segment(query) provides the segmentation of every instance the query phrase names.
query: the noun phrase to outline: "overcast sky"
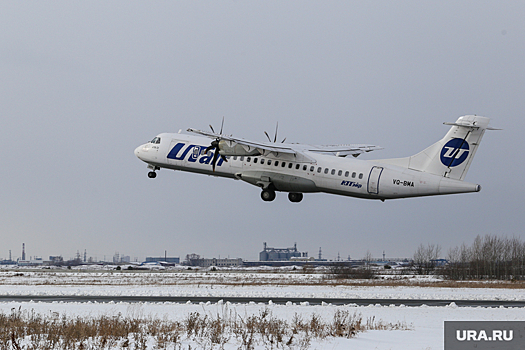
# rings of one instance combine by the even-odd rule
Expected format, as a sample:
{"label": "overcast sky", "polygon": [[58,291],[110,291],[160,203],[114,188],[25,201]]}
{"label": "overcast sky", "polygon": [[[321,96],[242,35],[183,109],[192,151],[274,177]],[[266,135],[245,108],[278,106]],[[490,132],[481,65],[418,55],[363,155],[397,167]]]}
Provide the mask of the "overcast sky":
{"label": "overcast sky", "polygon": [[[363,258],[368,250],[375,256],[410,257],[419,244],[441,244],[444,256],[449,247],[472,242],[476,235],[492,234],[525,239],[523,138],[525,125],[525,1],[358,1],[224,1],[140,2],[129,1],[41,2],[1,1],[0,5],[0,111],[3,151],[0,169],[0,258],[21,257],[21,244],[25,241],[27,256],[63,255],[67,259],[86,249],[88,256],[110,259],[116,251],[140,260],[153,255],[185,256],[189,252],[208,257],[239,257],[256,261],[265,241],[272,247],[288,247],[297,242],[298,249],[316,257],[321,246],[324,258]],[[442,138],[449,128],[441,123],[452,122],[465,113],[491,117],[491,126],[505,130],[487,132],[465,180],[483,185],[480,193],[386,201],[370,201],[324,194],[307,194],[300,204],[289,203],[286,194],[278,193],[275,202],[262,202],[258,188],[242,182],[162,169],[155,180],[148,179],[146,165],[132,154],[136,147],[162,132],[175,132],[189,127],[207,129],[210,123],[218,127],[224,115],[227,134],[264,142],[264,130],[272,134],[277,120],[286,141],[322,144],[357,143],[376,144],[386,148],[361,157],[367,159],[409,156]]]}

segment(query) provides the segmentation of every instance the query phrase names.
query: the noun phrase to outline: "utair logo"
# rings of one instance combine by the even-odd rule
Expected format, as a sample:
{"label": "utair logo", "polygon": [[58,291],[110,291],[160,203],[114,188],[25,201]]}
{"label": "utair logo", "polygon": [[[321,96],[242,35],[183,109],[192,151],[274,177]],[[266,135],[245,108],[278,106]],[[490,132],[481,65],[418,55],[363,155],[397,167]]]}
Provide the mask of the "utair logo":
{"label": "utair logo", "polygon": [[[193,144],[177,143],[170,151],[167,156],[168,159],[179,160],[183,160],[187,158],[188,162],[198,162],[202,164],[210,164],[213,158],[214,152],[210,150],[206,155],[204,153],[206,146],[195,145]],[[216,166],[221,166],[224,162],[221,156],[217,161]]]}
{"label": "utair logo", "polygon": [[454,138],[447,142],[443,147],[441,151],[440,158],[442,164],[448,167],[454,167],[459,165],[463,163],[467,158],[469,154],[469,144],[465,140],[458,138]]}

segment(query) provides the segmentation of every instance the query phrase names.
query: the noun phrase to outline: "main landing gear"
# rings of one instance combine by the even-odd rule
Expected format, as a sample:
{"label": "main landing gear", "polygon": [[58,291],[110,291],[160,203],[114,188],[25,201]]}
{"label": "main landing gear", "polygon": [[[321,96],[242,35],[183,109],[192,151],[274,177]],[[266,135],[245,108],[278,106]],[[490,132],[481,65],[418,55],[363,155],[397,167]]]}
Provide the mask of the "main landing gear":
{"label": "main landing gear", "polygon": [[[276,196],[275,191],[268,189],[266,189],[261,192],[261,197],[263,201],[272,201],[274,200]],[[288,197],[291,202],[296,203],[300,202],[303,198],[303,194],[301,193],[288,193]]]}
{"label": "main landing gear", "polygon": [[291,202],[296,203],[300,202],[303,198],[303,194],[301,193],[290,193],[292,192],[288,193],[288,197]]}
{"label": "main landing gear", "polygon": [[271,190],[263,190],[261,193],[261,197],[263,201],[272,201],[274,200],[276,196],[275,191]]}

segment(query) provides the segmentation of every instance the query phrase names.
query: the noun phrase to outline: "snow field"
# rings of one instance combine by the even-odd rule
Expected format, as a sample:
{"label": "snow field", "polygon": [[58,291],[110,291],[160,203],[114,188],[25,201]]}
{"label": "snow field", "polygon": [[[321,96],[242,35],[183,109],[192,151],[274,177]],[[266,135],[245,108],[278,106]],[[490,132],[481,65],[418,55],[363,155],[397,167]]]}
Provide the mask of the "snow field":
{"label": "snow field", "polygon": [[[48,295],[135,296],[258,297],[351,298],[471,300],[525,300],[524,289],[486,288],[449,288],[402,286],[336,286],[323,284],[321,274],[236,272],[207,273],[203,272],[109,272],[15,271],[0,271],[0,295]],[[9,313],[13,309],[32,310],[43,315],[54,313],[85,317],[120,314],[125,317],[147,317],[183,321],[192,311],[204,315],[225,317],[229,312],[245,317],[258,314],[267,307],[272,316],[290,323],[296,314],[307,320],[314,313],[329,322],[337,310],[346,310],[351,314],[360,314],[364,320],[373,318],[386,324],[405,324],[409,330],[376,330],[359,333],[353,339],[335,338],[311,343],[310,349],[404,349],[442,349],[444,321],[460,320],[501,321],[525,320],[525,308],[512,308],[458,307],[453,303],[445,307],[430,307],[382,306],[378,305],[360,306],[352,305],[338,306],[325,303],[321,305],[296,304],[289,302],[285,305],[251,303],[247,304],[215,303],[134,303],[118,302],[100,303],[92,302],[82,303],[50,302],[2,302],[0,306],[0,312]],[[227,350],[239,349],[239,344],[232,340],[223,348]],[[199,348],[199,344],[188,342],[182,348]],[[268,344],[259,344],[255,349],[269,349]]]}
{"label": "snow field", "polygon": [[[64,314],[70,317],[80,316],[85,317],[94,317],[102,315],[116,315],[120,313],[123,317],[156,318],[182,321],[190,312],[198,312],[203,315],[224,317],[231,312],[244,317],[258,314],[267,307],[274,317],[290,322],[296,314],[308,320],[312,314],[316,314],[326,321],[330,321],[337,310],[347,310],[352,314],[360,314],[364,320],[372,317],[386,324],[404,323],[411,330],[377,330],[360,333],[353,339],[335,338],[324,341],[312,342],[310,349],[369,349],[443,349],[443,329],[444,321],[459,320],[525,320],[525,308],[478,308],[458,307],[453,304],[445,307],[401,307],[372,305],[366,306],[336,306],[328,304],[315,306],[291,304],[284,305],[255,303],[245,304],[215,303],[186,304],[168,303],[72,303],[56,302],[50,303],[38,302],[0,303],[0,312],[9,313],[13,309],[32,310],[43,315],[54,313]],[[236,344],[232,341],[225,349],[236,349]]]}

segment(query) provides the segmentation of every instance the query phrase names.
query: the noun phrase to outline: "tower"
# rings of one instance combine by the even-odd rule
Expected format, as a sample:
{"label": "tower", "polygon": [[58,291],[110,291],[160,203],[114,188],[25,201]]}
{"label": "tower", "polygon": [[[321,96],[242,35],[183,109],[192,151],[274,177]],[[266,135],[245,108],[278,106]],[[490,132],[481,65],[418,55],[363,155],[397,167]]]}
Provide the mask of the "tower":
{"label": "tower", "polygon": [[23,243],[22,246],[22,260],[24,261],[26,260],[25,253],[25,243]]}
{"label": "tower", "polygon": [[322,252],[321,247],[319,248],[318,259],[321,260],[322,260]]}

